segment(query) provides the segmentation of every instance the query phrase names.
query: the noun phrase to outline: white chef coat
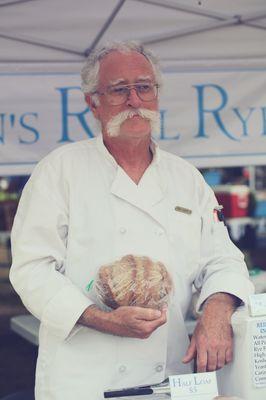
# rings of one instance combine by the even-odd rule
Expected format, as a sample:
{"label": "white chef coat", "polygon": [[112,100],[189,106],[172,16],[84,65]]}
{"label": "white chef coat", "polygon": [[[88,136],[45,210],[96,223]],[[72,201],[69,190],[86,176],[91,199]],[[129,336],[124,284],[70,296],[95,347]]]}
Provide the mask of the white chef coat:
{"label": "white chef coat", "polygon": [[[213,209],[217,203],[213,193],[197,170],[187,162],[154,146],[154,157],[137,186],[128,176],[105,148],[101,135],[97,138],[63,146],[51,153],[38,164],[24,189],[15,219],[11,238],[13,257],[10,279],[25,305],[41,322],[39,342],[39,351],[36,374],[36,400],[102,400],[104,390],[162,382],[170,374],[191,372],[191,366],[182,364],[181,360],[188,345],[188,336],[183,322],[191,297],[192,284],[201,290],[198,307],[213,293],[222,291],[234,294],[245,302],[252,289],[241,252],[230,241],[227,230],[222,222],[214,222]],[[99,332],[76,324],[83,311],[95,301],[86,287],[95,276],[100,266],[119,259],[126,254],[144,255],[163,262],[167,267],[174,281],[174,291],[168,310],[168,323],[157,329],[148,339],[125,338]],[[190,210],[190,214],[175,210],[177,206]]]}

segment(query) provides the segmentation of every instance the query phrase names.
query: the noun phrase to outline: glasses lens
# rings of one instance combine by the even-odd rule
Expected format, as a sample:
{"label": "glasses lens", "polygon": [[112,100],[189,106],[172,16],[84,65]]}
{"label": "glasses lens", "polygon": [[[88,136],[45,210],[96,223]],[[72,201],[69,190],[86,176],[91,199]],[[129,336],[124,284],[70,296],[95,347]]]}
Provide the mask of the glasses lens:
{"label": "glasses lens", "polygon": [[106,92],[107,96],[107,101],[108,99],[109,104],[114,105],[120,105],[126,102],[129,94],[129,88],[126,86],[122,86],[117,85],[119,86],[112,86],[108,87]]}
{"label": "glasses lens", "polygon": [[158,86],[154,84],[148,83],[139,83],[132,85],[125,85],[109,86],[106,91],[107,99],[110,105],[119,105],[124,104],[127,100],[130,94],[130,90],[133,89],[135,90],[139,98],[143,101],[151,101],[157,98],[158,90]]}
{"label": "glasses lens", "polygon": [[141,84],[137,84],[134,86],[140,99],[143,101],[150,101],[154,100],[157,96],[157,85],[156,85],[149,83],[143,83]]}

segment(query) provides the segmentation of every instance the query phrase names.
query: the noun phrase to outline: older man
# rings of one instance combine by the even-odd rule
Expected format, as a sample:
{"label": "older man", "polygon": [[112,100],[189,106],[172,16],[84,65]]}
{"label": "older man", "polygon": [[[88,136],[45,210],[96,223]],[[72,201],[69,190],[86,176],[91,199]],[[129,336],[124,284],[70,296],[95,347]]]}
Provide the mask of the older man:
{"label": "older man", "polygon": [[[100,123],[102,136],[61,147],[43,159],[35,169],[23,192],[12,232],[13,264],[10,277],[15,288],[30,311],[41,320],[39,353],[36,374],[36,400],[103,399],[103,391],[107,389],[161,382],[170,374],[191,372],[191,360],[196,359],[198,371],[214,371],[232,360],[232,334],[230,318],[237,305],[245,300],[252,289],[242,255],[230,241],[224,223],[215,221],[214,210],[217,205],[214,195],[196,169],[178,157],[160,150],[150,137],[159,124],[158,101],[160,75],[155,57],[141,46],[131,43],[121,43],[100,49],[90,56],[82,72],[83,86],[86,100],[95,117]],[[174,284],[174,293],[167,308],[158,309],[129,306],[122,306],[114,310],[102,310],[88,284],[94,280],[100,266],[117,260],[128,254],[145,256],[163,263],[167,268]],[[193,284],[201,292],[198,305],[202,312],[190,344],[184,322],[184,317],[190,302]]]}

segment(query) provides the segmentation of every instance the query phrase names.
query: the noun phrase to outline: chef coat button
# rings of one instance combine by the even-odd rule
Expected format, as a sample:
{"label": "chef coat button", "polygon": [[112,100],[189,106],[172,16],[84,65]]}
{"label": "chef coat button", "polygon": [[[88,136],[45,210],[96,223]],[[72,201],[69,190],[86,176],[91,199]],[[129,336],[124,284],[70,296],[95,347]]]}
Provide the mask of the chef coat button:
{"label": "chef coat button", "polygon": [[125,365],[121,365],[119,368],[119,372],[122,373],[126,372],[126,366]]}
{"label": "chef coat button", "polygon": [[125,234],[126,232],[126,228],[124,227],[120,227],[119,231],[120,231],[121,234]]}
{"label": "chef coat button", "polygon": [[155,369],[157,371],[155,372],[159,372],[158,373],[163,371],[163,364],[158,364]]}

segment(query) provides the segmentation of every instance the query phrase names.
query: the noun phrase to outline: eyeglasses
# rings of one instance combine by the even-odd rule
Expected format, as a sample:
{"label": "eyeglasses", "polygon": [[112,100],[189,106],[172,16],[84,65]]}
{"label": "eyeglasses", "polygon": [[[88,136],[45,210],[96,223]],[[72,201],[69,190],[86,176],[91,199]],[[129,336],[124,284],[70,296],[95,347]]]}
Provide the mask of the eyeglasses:
{"label": "eyeglasses", "polygon": [[139,83],[124,85],[118,85],[108,86],[103,92],[95,91],[93,94],[105,95],[107,102],[111,105],[121,105],[127,102],[130,94],[131,89],[134,89],[139,99],[145,102],[149,102],[154,100],[157,98],[159,85],[152,83],[146,82],[144,83]]}

